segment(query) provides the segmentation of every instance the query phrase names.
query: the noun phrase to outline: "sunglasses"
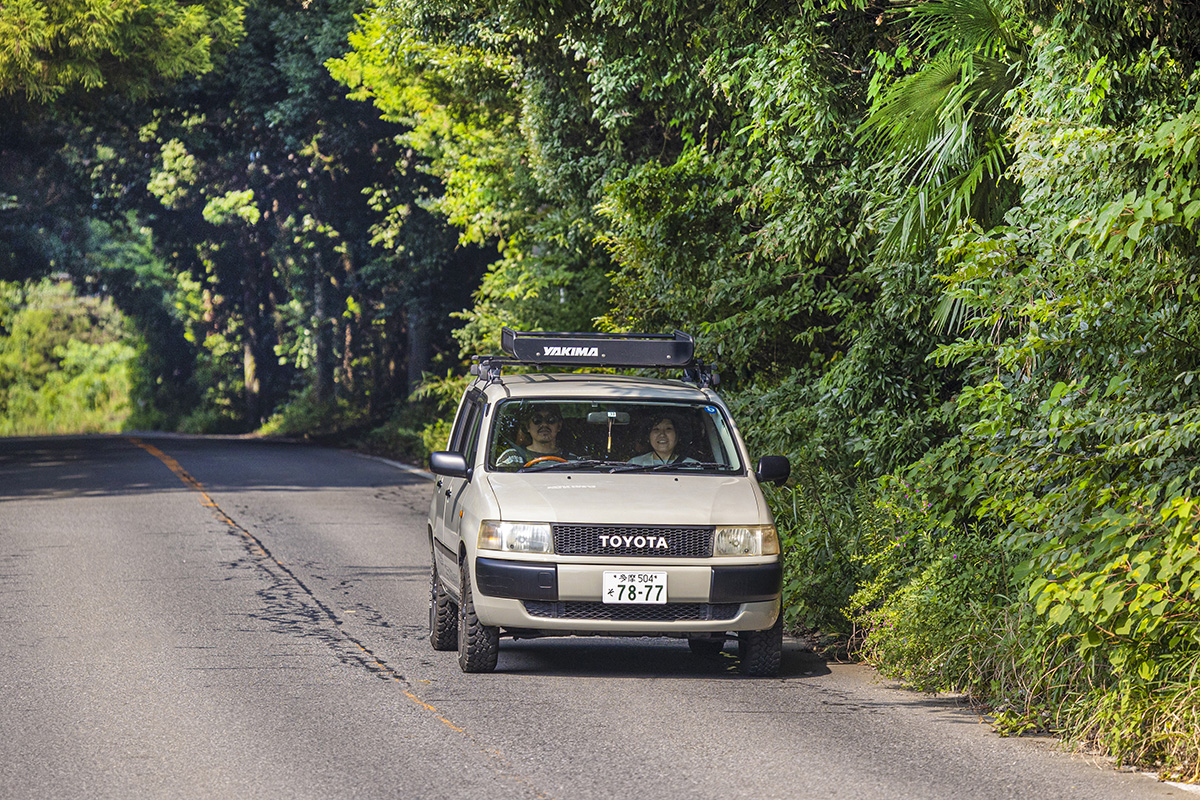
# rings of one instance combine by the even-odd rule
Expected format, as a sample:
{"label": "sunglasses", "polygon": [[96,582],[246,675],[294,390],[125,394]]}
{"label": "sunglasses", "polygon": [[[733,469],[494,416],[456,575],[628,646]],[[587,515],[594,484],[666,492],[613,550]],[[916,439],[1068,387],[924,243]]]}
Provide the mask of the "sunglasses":
{"label": "sunglasses", "polygon": [[547,414],[537,414],[530,417],[530,422],[534,424],[556,424],[561,421],[561,417]]}

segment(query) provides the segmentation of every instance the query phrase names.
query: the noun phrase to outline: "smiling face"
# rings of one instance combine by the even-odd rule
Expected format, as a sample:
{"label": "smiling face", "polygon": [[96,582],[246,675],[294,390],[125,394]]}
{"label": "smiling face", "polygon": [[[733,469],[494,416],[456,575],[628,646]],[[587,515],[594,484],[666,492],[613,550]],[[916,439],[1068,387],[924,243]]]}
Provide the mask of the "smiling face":
{"label": "smiling face", "polygon": [[668,417],[658,421],[651,427],[649,435],[649,442],[656,455],[664,461],[669,460],[674,452],[677,441],[677,434],[674,423]]}
{"label": "smiling face", "polygon": [[534,412],[526,424],[526,429],[530,435],[532,442],[527,449],[535,452],[548,453],[553,453],[557,451],[557,437],[560,431],[562,424],[561,416],[555,411],[549,410],[543,410]]}

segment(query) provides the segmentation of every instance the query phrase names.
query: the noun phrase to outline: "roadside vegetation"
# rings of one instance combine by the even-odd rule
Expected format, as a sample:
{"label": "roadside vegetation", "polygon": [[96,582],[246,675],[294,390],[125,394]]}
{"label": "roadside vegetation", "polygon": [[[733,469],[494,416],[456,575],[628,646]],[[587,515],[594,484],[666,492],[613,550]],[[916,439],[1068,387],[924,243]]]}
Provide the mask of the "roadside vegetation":
{"label": "roadside vegetation", "polygon": [[123,316],[108,299],[77,297],[70,283],[45,280],[23,284],[0,282],[0,437],[72,433],[106,433],[122,431],[130,412],[130,391],[136,356],[136,341]]}
{"label": "roadside vegetation", "polygon": [[[132,358],[89,350],[87,372],[129,372],[130,426],[334,437],[416,460],[441,441],[471,353],[496,351],[500,329],[690,331],[713,362],[754,452],[788,454],[795,477],[771,497],[788,545],[788,623],[923,690],[967,692],[1006,732],[1045,731],[1169,776],[1200,782],[1200,192],[1200,10],[1168,2],[1017,0],[730,2],[345,0],[155,3],[161,13],[211,14],[209,44],[163,39],[151,60],[130,57],[131,33],[106,60],[63,33],[7,50],[71,66],[57,71],[0,59],[7,127],[0,139],[0,274],[9,295],[51,290],[42,277],[66,273],[81,298],[106,297],[127,316],[138,345]],[[0,8],[0,45],[37,28],[7,24],[33,2]],[[92,4],[58,3],[63,30]],[[132,15],[111,23],[135,31],[161,17]],[[0,331],[2,353],[17,347],[8,315]]]}

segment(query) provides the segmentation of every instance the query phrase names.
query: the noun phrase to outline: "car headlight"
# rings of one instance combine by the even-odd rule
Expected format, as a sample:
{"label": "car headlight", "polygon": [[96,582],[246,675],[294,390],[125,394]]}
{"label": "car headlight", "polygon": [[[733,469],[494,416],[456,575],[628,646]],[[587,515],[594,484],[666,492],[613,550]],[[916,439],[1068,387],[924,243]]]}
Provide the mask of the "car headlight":
{"label": "car headlight", "polygon": [[532,553],[553,553],[553,543],[550,525],[543,523],[529,523],[503,522],[486,520],[481,523],[478,541],[479,549]]}
{"label": "car headlight", "polygon": [[775,525],[753,525],[749,526],[718,526],[715,531],[713,556],[754,556],[779,554],[780,550],[777,532]]}

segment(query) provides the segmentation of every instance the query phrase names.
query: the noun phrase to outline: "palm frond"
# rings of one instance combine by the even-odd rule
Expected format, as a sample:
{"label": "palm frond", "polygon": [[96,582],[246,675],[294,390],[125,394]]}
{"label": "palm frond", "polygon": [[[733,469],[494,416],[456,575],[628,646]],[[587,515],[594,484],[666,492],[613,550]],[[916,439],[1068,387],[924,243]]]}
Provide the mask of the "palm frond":
{"label": "palm frond", "polygon": [[968,319],[968,308],[965,299],[960,296],[947,294],[942,297],[934,311],[930,327],[938,335],[946,334],[955,335],[962,331]]}
{"label": "palm frond", "polygon": [[917,35],[924,39],[927,47],[934,51],[949,49],[979,53],[988,57],[997,58],[1021,49],[1020,39],[1007,28],[996,4],[990,0],[930,0],[912,6],[910,13]]}
{"label": "palm frond", "polygon": [[961,65],[952,53],[946,53],[937,58],[922,70],[899,80],[885,93],[871,113],[855,132],[860,144],[876,155],[889,151],[894,153],[922,149],[929,140],[937,134],[939,118],[946,101],[961,81]]}
{"label": "palm frond", "polygon": [[880,245],[880,256],[893,257],[923,249],[932,241],[950,235],[962,220],[972,218],[991,223],[987,217],[995,213],[994,201],[996,197],[1010,194],[1010,187],[1006,188],[1005,175],[1012,156],[1001,136],[990,136],[983,140],[983,148],[978,148],[978,138],[972,138],[971,146],[958,150],[955,159],[942,162],[938,171],[927,174],[924,179],[910,182],[905,197],[892,207],[896,217],[887,228]]}
{"label": "palm frond", "polygon": [[871,112],[856,131],[856,141],[882,168],[902,197],[892,206],[895,216],[882,239],[881,254],[894,255],[923,248],[967,217],[981,219],[997,215],[986,213],[989,198],[1004,203],[1011,200],[1011,191],[997,193],[1011,156],[1003,143],[1005,127],[1004,98],[1021,80],[1024,64],[1016,55],[1019,50],[999,14],[995,0],[927,0],[909,7],[909,18],[915,20],[917,33],[924,36],[934,55],[920,71],[897,80],[876,102]]}

